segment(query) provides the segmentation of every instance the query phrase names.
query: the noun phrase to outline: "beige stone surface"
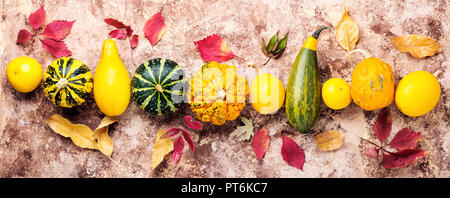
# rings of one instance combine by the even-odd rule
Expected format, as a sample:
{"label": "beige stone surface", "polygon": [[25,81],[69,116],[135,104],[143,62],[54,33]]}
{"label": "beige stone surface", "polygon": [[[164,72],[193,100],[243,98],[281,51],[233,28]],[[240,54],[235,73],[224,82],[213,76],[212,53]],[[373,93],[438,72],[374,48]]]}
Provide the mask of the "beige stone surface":
{"label": "beige stone surface", "polygon": [[[445,0],[366,1],[348,0],[329,0],[323,1],[301,0],[188,0],[177,1],[73,0],[50,1],[24,0],[3,0],[0,4],[0,84],[0,177],[450,177],[450,134],[449,130],[450,46],[450,3]],[[352,67],[345,57],[346,53],[334,39],[334,31],[346,5],[350,15],[360,26],[360,38],[357,48],[366,50],[391,65],[397,82],[408,73],[417,70],[426,70],[437,76],[442,88],[442,95],[436,107],[425,116],[414,118],[403,115],[393,103],[389,106],[393,121],[391,138],[400,128],[407,127],[422,132],[423,140],[420,145],[428,153],[427,157],[404,169],[392,170],[384,169],[379,162],[363,156],[362,152],[369,147],[360,137],[377,141],[371,129],[378,111],[366,112],[353,103],[343,110],[333,111],[322,105],[321,117],[310,134],[299,134],[289,125],[283,108],[275,115],[260,115],[248,104],[241,115],[253,117],[256,129],[266,125],[271,137],[270,147],[262,161],[258,161],[252,150],[250,142],[243,142],[229,135],[241,124],[237,119],[222,126],[206,124],[202,132],[190,132],[197,148],[194,153],[186,146],[179,162],[175,165],[168,155],[160,166],[152,171],[150,166],[152,150],[157,130],[183,126],[183,115],[193,115],[186,104],[179,113],[161,118],[146,114],[132,101],[110,133],[115,146],[111,161],[98,151],[78,148],[68,139],[54,133],[45,123],[46,118],[56,113],[64,116],[76,123],[83,123],[94,129],[103,116],[96,106],[93,97],[80,107],[69,109],[58,108],[45,98],[42,87],[29,94],[18,93],[9,84],[5,75],[7,63],[17,56],[32,56],[46,68],[54,58],[45,50],[37,39],[24,45],[15,45],[19,29],[31,29],[27,23],[27,16],[44,3],[47,13],[46,24],[56,19],[75,20],[71,33],[65,40],[74,57],[86,63],[93,73],[99,60],[102,43],[112,29],[103,22],[103,18],[112,17],[131,25],[140,38],[139,46],[132,52],[135,62],[140,63],[151,58],[161,57],[175,60],[190,75],[204,64],[193,42],[214,33],[223,37],[235,54],[257,64],[262,64],[266,59],[260,50],[261,37],[268,38],[278,30],[283,33],[289,31],[289,38],[286,51],[280,59],[271,61],[261,69],[278,75],[282,82],[286,85],[292,63],[304,40],[319,26],[327,25],[331,28],[321,35],[318,46],[318,56],[322,82],[332,77],[339,77],[350,81]],[[443,53],[423,59],[416,59],[408,54],[397,51],[391,41],[391,37],[412,33],[421,34],[436,39],[443,47]],[[307,157],[303,172],[284,163],[280,153],[282,136],[291,136],[303,149]],[[161,41],[153,48],[144,38],[142,29],[146,20],[161,9],[167,25],[167,30]],[[338,150],[330,152],[319,151],[314,141],[315,133],[338,129],[344,137],[343,146]],[[133,65],[128,40],[117,41],[121,57],[131,77],[137,67]],[[233,59],[225,63],[236,65],[250,80],[256,76],[240,59]]]}

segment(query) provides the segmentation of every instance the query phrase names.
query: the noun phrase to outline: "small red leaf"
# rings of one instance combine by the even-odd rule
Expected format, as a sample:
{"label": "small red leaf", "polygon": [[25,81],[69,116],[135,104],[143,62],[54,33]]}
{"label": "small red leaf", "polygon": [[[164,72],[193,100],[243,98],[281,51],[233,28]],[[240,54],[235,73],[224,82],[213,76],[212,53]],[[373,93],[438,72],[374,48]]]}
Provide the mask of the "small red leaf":
{"label": "small red leaf", "polygon": [[154,15],[148,20],[146,22],[143,29],[144,33],[145,36],[150,43],[151,43],[152,47],[156,45],[161,38],[165,32],[165,23],[160,11]]}
{"label": "small red leaf", "polygon": [[119,29],[117,29],[112,31],[109,33],[109,37],[110,36],[117,39],[125,39],[127,36],[127,34],[125,30]]}
{"label": "small red leaf", "polygon": [[139,38],[139,36],[137,35],[133,35],[131,39],[130,40],[130,45],[132,49],[136,48],[138,44]]}
{"label": "small red leaf", "polygon": [[163,135],[162,134],[160,138],[162,139],[164,138],[173,137],[180,133],[183,130],[179,128],[172,128],[168,129]]}
{"label": "small red leaf", "polygon": [[25,43],[32,38],[33,34],[28,31],[24,29],[23,29],[19,31],[18,36],[16,42],[17,44],[21,43]]}
{"label": "small red leaf", "polygon": [[177,137],[174,143],[173,149],[174,148],[172,152],[172,159],[174,163],[177,163],[180,158],[183,151],[184,146],[184,142],[182,138],[181,137]]}
{"label": "small red leaf", "polygon": [[40,40],[42,43],[44,48],[50,53],[57,58],[63,57],[64,56],[68,56],[72,55],[72,52],[67,48],[66,44],[62,41],[58,41],[49,38],[49,39]]}
{"label": "small red leaf", "polygon": [[417,143],[422,139],[421,137],[421,133],[412,131],[407,128],[403,128],[398,132],[389,144],[389,146],[398,150],[411,149],[413,149],[417,147]]}
{"label": "small red leaf", "polygon": [[426,156],[426,154],[420,149],[407,149],[395,153],[389,154],[383,154],[383,167],[388,168],[402,168],[412,164],[417,160],[418,160]]}
{"label": "small red leaf", "polygon": [[270,137],[266,129],[264,128],[262,128],[256,133],[252,139],[252,143],[251,144],[254,152],[259,160],[262,160],[263,157],[267,151],[269,147],[270,139]]}
{"label": "small red leaf", "polygon": [[115,19],[111,18],[107,18],[103,20],[105,21],[103,22],[107,23],[107,24],[117,28],[125,28],[126,26],[121,22]]}
{"label": "small red leaf", "polygon": [[303,151],[291,138],[283,136],[282,138],[283,142],[281,150],[281,153],[284,160],[285,161],[290,165],[299,169],[303,171],[303,166],[305,162],[305,155]]}
{"label": "small red leaf", "polygon": [[185,116],[184,119],[186,124],[188,128],[195,130],[202,130],[202,123],[199,121],[194,121],[192,117],[193,116]]}
{"label": "small red leaf", "polygon": [[184,130],[182,130],[182,134],[184,138],[188,143],[189,146],[192,151],[193,153],[195,149],[195,148],[194,144],[189,134]]}
{"label": "small red leaf", "polygon": [[225,42],[221,37],[215,34],[209,36],[202,40],[198,41],[194,41],[194,43],[199,51],[200,51],[202,59],[206,62],[212,61],[221,62],[227,61],[235,56],[231,50]]}
{"label": "small red leaf", "polygon": [[125,28],[127,35],[127,36],[131,36],[133,33],[133,31],[130,26],[126,26]]}
{"label": "small red leaf", "polygon": [[71,22],[64,20],[56,20],[47,25],[42,35],[48,38],[51,38],[55,40],[61,40],[65,38],[70,32],[73,25],[75,21],[71,21]]}
{"label": "small red leaf", "polygon": [[392,120],[390,116],[388,108],[384,108],[384,109],[380,111],[374,124],[373,129],[378,139],[383,143],[389,135],[391,131]]}
{"label": "small red leaf", "polygon": [[370,149],[365,150],[363,154],[368,157],[375,159],[379,159],[378,158],[379,149],[378,149],[374,147],[372,148],[368,148]]}
{"label": "small red leaf", "polygon": [[44,9],[44,5],[42,5],[41,8],[34,12],[35,13],[30,14],[29,18],[29,22],[32,27],[35,31],[39,29],[44,23],[45,21],[46,13]]}

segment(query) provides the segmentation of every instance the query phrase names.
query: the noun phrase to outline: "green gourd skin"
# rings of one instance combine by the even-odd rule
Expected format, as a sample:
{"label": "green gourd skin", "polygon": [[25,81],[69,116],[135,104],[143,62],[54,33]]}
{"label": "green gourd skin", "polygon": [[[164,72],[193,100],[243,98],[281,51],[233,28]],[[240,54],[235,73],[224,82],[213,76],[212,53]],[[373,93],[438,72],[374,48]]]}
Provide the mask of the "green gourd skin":
{"label": "green gourd skin", "polygon": [[292,67],[286,89],[286,111],[289,122],[295,129],[301,133],[308,133],[317,121],[320,115],[321,97],[321,86],[319,70],[316,50],[317,39],[321,31],[327,27],[323,27],[318,30],[304,42],[305,43],[299,52]]}

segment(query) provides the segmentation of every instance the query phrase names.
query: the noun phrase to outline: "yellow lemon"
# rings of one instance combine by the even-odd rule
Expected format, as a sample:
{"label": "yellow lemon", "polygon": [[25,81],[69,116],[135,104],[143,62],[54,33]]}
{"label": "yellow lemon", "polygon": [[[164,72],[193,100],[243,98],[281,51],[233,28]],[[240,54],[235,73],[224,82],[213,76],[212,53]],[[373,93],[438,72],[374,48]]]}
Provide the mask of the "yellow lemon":
{"label": "yellow lemon", "polygon": [[437,103],[440,97],[441,92],[440,85],[436,77],[432,74],[426,71],[416,71],[406,75],[403,79],[401,79],[397,87],[395,94],[395,102],[400,111],[406,115],[413,117],[421,116],[424,115],[433,109]]}
{"label": "yellow lemon", "polygon": [[42,79],[43,74],[43,70],[40,64],[35,59],[28,57],[18,57],[11,61],[7,66],[6,70],[7,78],[12,87],[18,91],[23,93],[27,93],[32,91],[38,87]]}
{"label": "yellow lemon", "polygon": [[283,85],[281,81],[276,77],[268,73],[258,75],[251,83],[250,96],[250,101],[254,109],[258,112],[262,114],[268,114],[273,113],[280,109],[284,103],[285,97],[285,90]]}
{"label": "yellow lemon", "polygon": [[337,110],[339,109],[343,109],[344,108],[350,104],[352,99],[351,97],[349,84],[344,79],[338,78],[331,78],[324,83],[322,89],[322,97],[324,102],[329,108]]}

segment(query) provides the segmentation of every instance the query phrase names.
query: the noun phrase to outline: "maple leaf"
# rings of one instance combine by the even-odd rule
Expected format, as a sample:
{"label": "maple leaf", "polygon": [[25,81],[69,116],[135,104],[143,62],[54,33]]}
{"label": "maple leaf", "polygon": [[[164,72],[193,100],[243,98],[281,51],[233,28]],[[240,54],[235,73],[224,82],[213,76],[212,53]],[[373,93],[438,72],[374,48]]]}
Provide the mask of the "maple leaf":
{"label": "maple leaf", "polygon": [[176,139],[174,143],[174,148],[172,152],[172,159],[174,163],[178,163],[177,162],[180,158],[183,151],[184,146],[184,142],[182,138],[180,137],[176,138]]}
{"label": "maple leaf", "polygon": [[244,124],[244,126],[238,126],[236,130],[230,135],[234,136],[243,138],[240,140],[249,140],[254,134],[253,130],[254,132],[253,122],[252,118],[239,117]]}
{"label": "maple leaf", "polygon": [[35,31],[39,29],[43,25],[45,21],[46,13],[44,9],[44,5],[42,5],[41,8],[34,12],[35,13],[30,14],[29,19],[28,17],[29,23]]}
{"label": "maple leaf", "polygon": [[379,158],[378,157],[378,155],[379,149],[375,147],[371,148],[370,148],[366,150],[365,150],[363,154],[368,157],[375,159]]}
{"label": "maple leaf", "polygon": [[224,40],[219,36],[215,34],[212,34],[214,35],[209,36],[202,40],[198,41],[194,41],[194,43],[199,51],[200,51],[202,59],[206,62],[212,61],[221,62],[227,61],[235,56]]}
{"label": "maple leaf", "polygon": [[284,136],[282,137],[283,145],[282,143],[281,153],[284,161],[285,161],[290,165],[303,171],[303,166],[305,162],[305,155],[303,151],[291,138]]}
{"label": "maple leaf", "polygon": [[130,45],[132,49],[136,48],[138,44],[139,38],[139,36],[137,35],[133,35],[131,39],[130,40]]}
{"label": "maple leaf", "polygon": [[16,39],[16,44],[23,43],[25,43],[32,38],[33,34],[28,31],[24,29],[23,29],[19,31],[17,41]]}
{"label": "maple leaf", "polygon": [[258,130],[258,131],[254,136],[252,139],[252,143],[251,144],[254,152],[259,160],[262,160],[263,157],[267,151],[269,147],[270,139],[270,137],[266,129],[263,127],[262,129]]}
{"label": "maple leaf", "polygon": [[154,15],[148,20],[146,22],[143,29],[144,33],[145,36],[150,43],[151,43],[152,47],[156,45],[165,33],[165,23],[160,11]]}
{"label": "maple leaf", "polygon": [[402,168],[412,164],[417,160],[422,158],[426,156],[426,154],[420,149],[407,149],[405,150],[399,151],[395,153],[391,153],[385,154],[383,152],[383,167],[388,168]]}
{"label": "maple leaf", "polygon": [[192,117],[193,116],[185,116],[184,119],[186,126],[191,129],[196,130],[202,130],[202,125],[200,121],[194,121]]}
{"label": "maple leaf", "polygon": [[75,20],[70,22],[65,20],[57,20],[52,22],[46,26],[44,32],[43,31],[42,35],[48,38],[51,38],[55,40],[61,40],[65,38],[70,32],[72,27],[75,22]]}
{"label": "maple leaf", "polygon": [[383,108],[379,113],[375,122],[373,126],[373,131],[374,129],[375,134],[379,140],[383,143],[389,135],[391,131],[392,120],[390,116],[388,108]]}
{"label": "maple leaf", "polygon": [[123,23],[115,19],[111,18],[108,18],[104,19],[104,22],[107,23],[107,24],[120,29],[121,28],[126,28],[127,26]]}
{"label": "maple leaf", "polygon": [[127,34],[125,30],[121,29],[117,29],[112,31],[109,33],[109,37],[110,36],[117,39],[125,39],[127,36]]}
{"label": "maple leaf", "polygon": [[62,41],[57,41],[53,39],[49,38],[48,39],[40,40],[42,43],[44,48],[54,56],[57,58],[60,58],[64,56],[70,56],[72,53],[67,47],[65,43]]}
{"label": "maple leaf", "polygon": [[164,157],[174,149],[174,146],[171,139],[169,138],[161,138],[161,136],[166,132],[162,130],[159,130],[156,136],[155,143],[153,147],[151,164],[151,168],[154,169],[163,161]]}
{"label": "maple leaf", "polygon": [[393,148],[394,148],[398,150],[412,149],[417,147],[418,142],[422,139],[421,137],[421,133],[419,132],[417,133],[408,129],[409,128],[403,128],[398,132],[388,145]]}

